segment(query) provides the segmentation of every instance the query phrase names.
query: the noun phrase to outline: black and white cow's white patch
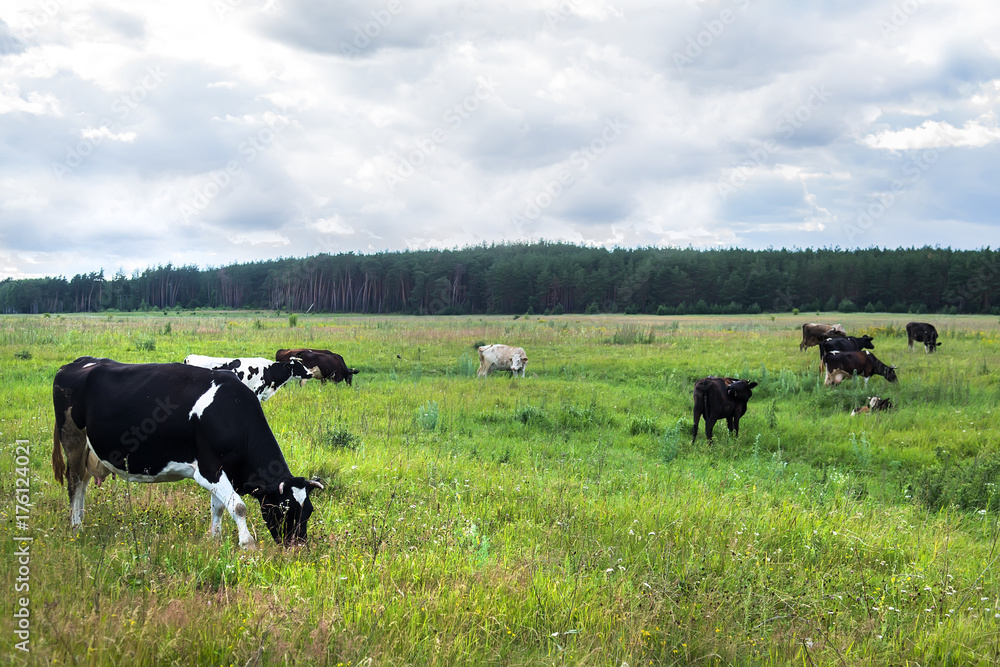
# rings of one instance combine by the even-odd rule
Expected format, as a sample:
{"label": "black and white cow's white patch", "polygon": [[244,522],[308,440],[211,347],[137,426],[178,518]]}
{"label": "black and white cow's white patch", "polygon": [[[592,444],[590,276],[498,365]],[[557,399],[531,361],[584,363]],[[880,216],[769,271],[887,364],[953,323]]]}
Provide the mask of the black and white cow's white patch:
{"label": "black and white cow's white patch", "polygon": [[100,481],[113,473],[129,481],[150,483],[193,479],[211,494],[211,534],[220,535],[222,514],[228,512],[237,524],[241,546],[255,545],[246,523],[246,507],[241,497],[248,494],[258,499],[265,522],[275,541],[285,545],[305,540],[307,522],[313,510],[308,493],[324,487],[320,482],[292,475],[255,395],[235,375],[182,364],[124,364],[106,359],[83,357],[59,369],[53,384],[55,424],[52,460],[55,477],[61,484],[65,477],[71,505],[71,525],[82,526],[86,486],[92,477]]}
{"label": "black and white cow's white patch", "polygon": [[304,380],[314,377],[300,359],[294,358],[282,362],[272,361],[262,357],[240,358],[226,358],[192,354],[183,359],[186,364],[214,370],[222,370],[232,372],[257,395],[259,401],[263,402],[272,396],[286,383],[293,378]]}

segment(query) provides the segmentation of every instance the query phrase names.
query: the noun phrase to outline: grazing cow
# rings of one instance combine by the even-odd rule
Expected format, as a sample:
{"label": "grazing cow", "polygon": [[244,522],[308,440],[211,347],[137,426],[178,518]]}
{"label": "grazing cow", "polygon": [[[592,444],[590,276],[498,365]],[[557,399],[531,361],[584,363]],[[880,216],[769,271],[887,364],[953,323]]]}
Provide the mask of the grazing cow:
{"label": "grazing cow", "polygon": [[694,388],[694,423],[692,433],[692,444],[697,436],[699,421],[703,415],[705,419],[705,432],[708,442],[712,442],[714,425],[719,420],[725,417],[729,432],[738,436],[740,418],[747,412],[747,404],[752,395],[752,390],[758,383],[739,379],[710,376],[696,381]]}
{"label": "grazing cow", "polygon": [[286,362],[293,358],[298,358],[311,373],[313,378],[320,379],[323,384],[330,379],[335,383],[344,381],[351,386],[353,375],[359,373],[357,369],[348,368],[342,356],[328,350],[301,348],[296,349],[279,349],[276,354],[276,360]]}
{"label": "grazing cow", "polygon": [[832,324],[808,323],[802,325],[803,338],[800,344],[800,352],[810,346],[817,345],[826,338],[835,337],[843,337],[847,335],[842,324]]}
{"label": "grazing cow", "polygon": [[52,462],[55,478],[61,485],[65,476],[71,507],[71,526],[82,527],[86,489],[91,476],[99,483],[111,473],[133,482],[164,482],[190,478],[211,493],[211,535],[220,536],[223,515],[227,510],[238,526],[240,546],[251,548],[256,544],[246,524],[247,508],[240,496],[250,494],[260,502],[262,515],[274,540],[283,546],[306,540],[307,522],[313,510],[308,493],[324,487],[319,481],[292,475],[255,395],[235,375],[182,364],[126,364],[106,359],[82,357],[58,370],[53,383],[55,422]]}
{"label": "grazing cow", "polygon": [[911,352],[915,341],[924,343],[926,353],[933,353],[940,344],[937,342],[938,334],[934,326],[928,323],[911,322],[906,325],[906,329],[908,337],[908,345]]}
{"label": "grazing cow", "polygon": [[894,366],[887,366],[879,360],[868,350],[859,351],[833,351],[826,355],[823,360],[826,370],[825,385],[839,384],[840,380],[834,380],[832,374],[836,371],[844,371],[848,376],[856,373],[864,378],[866,387],[869,378],[873,375],[883,376],[889,382],[897,382],[897,377]]}
{"label": "grazing cow", "polygon": [[300,359],[293,358],[286,362],[271,361],[262,357],[244,358],[223,358],[192,354],[184,358],[184,363],[214,370],[231,371],[258,396],[259,401],[263,402],[272,396],[286,383],[293,378],[310,379],[314,375],[305,366]]}
{"label": "grazing cow", "polygon": [[486,378],[493,370],[508,371],[515,376],[520,372],[521,377],[524,377],[527,358],[525,351],[520,347],[513,347],[502,344],[492,344],[478,347],[480,366],[477,372],[477,376]]}
{"label": "grazing cow", "polygon": [[820,369],[822,372],[823,362],[823,357],[828,353],[834,351],[857,351],[863,349],[874,349],[873,340],[872,336],[868,335],[859,337],[851,336],[827,338],[819,343],[820,359]]}
{"label": "grazing cow", "polygon": [[850,416],[855,416],[859,414],[890,410],[893,406],[891,399],[883,399],[877,396],[870,396],[867,404],[852,411]]}

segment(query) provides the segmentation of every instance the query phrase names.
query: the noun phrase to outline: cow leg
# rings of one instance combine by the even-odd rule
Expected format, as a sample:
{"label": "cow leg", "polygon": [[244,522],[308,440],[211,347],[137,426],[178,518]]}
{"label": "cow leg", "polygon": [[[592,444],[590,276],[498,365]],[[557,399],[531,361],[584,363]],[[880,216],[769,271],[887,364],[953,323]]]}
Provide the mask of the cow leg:
{"label": "cow leg", "polygon": [[706,415],[705,420],[705,431],[707,440],[711,445],[713,438],[713,432],[715,421]]}
{"label": "cow leg", "polygon": [[87,465],[89,454],[89,446],[86,435],[86,431],[76,428],[72,421],[68,419],[60,430],[60,443],[66,455],[66,482],[71,511],[70,516],[71,526],[78,529],[82,526],[85,504],[85,494],[91,475]]}
{"label": "cow leg", "polygon": [[255,548],[255,541],[248,528],[246,522],[247,508],[227,477],[224,471],[220,472],[220,476],[218,482],[211,482],[200,473],[196,467],[192,478],[212,495],[212,518],[213,524],[209,531],[215,529],[216,515],[217,510],[219,515],[219,530],[221,534],[221,509],[218,509],[216,503],[229,512],[238,528],[241,548]]}
{"label": "cow leg", "polygon": [[211,537],[221,537],[221,528],[222,518],[226,511],[226,507],[224,501],[219,498],[215,493],[210,493],[211,503],[211,523],[209,533]]}
{"label": "cow leg", "polygon": [[728,429],[731,434],[735,433],[736,436],[738,436],[738,423],[734,417],[727,417],[727,425]]}

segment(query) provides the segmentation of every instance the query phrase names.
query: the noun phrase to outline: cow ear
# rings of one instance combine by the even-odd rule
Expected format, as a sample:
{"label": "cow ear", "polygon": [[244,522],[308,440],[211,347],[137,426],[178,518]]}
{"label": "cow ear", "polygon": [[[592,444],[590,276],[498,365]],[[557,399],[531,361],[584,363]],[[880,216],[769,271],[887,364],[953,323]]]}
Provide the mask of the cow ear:
{"label": "cow ear", "polygon": [[751,389],[757,387],[759,383],[755,382],[750,382],[749,384],[748,382],[748,387]]}

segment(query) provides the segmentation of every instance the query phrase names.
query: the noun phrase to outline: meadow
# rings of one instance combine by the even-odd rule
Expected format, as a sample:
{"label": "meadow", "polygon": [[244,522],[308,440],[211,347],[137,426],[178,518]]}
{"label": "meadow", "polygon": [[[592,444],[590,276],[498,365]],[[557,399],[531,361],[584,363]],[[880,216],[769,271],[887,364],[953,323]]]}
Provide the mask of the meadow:
{"label": "meadow", "polygon": [[[2,660],[11,664],[140,665],[548,665],[992,665],[1000,661],[1000,495],[994,492],[1000,468],[1000,326],[995,316],[832,314],[656,317],[632,315],[484,317],[340,316],[238,312],[173,311],[151,314],[0,316],[0,444],[5,465],[0,498],[3,588],[8,603],[0,627]],[[52,379],[59,366],[85,354],[127,362],[180,361],[187,354],[271,357],[281,347],[322,347],[338,352],[359,372],[352,385],[287,385],[262,407],[294,473],[322,477],[306,547],[282,549],[271,541],[254,500],[247,520],[261,548],[241,551],[232,520],[224,518],[222,542],[208,537],[209,494],[192,482],[140,485],[112,479],[89,488],[83,531],[71,531],[67,495],[52,476]],[[816,347],[800,353],[801,323],[843,322],[851,334],[872,333],[880,360],[898,366],[898,384],[875,378],[823,387]],[[717,423],[714,444],[690,438],[693,382],[711,373],[759,381],[737,439]],[[528,351],[527,378],[477,377],[476,345],[492,342],[518,344]],[[904,324],[912,318],[936,324],[943,343],[935,355],[907,349]],[[851,417],[849,412],[874,394],[893,400],[891,412]],[[28,608],[29,653],[18,649],[21,606]],[[16,508],[18,476],[29,479],[30,507]],[[30,534],[30,558],[14,552]]]}

